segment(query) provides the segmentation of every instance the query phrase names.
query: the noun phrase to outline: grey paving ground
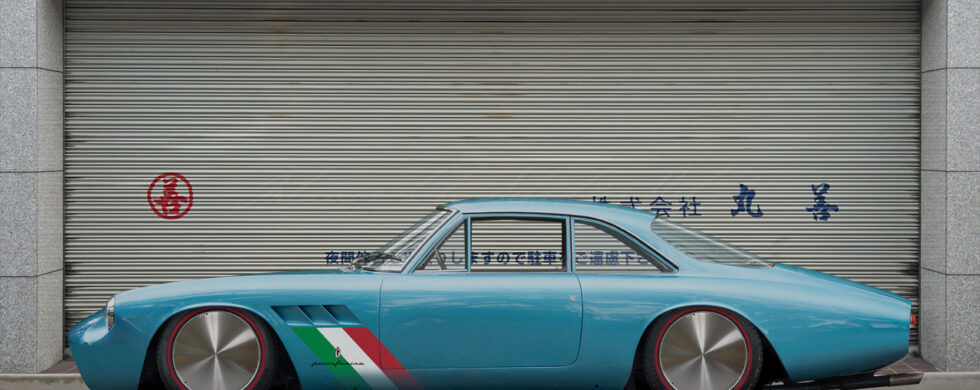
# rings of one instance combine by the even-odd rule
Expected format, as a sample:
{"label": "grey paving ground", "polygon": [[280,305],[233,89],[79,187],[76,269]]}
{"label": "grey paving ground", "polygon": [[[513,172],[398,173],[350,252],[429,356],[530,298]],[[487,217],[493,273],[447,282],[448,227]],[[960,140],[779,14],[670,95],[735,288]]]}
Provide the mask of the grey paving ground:
{"label": "grey paving ground", "polygon": [[[83,390],[87,389],[78,374],[49,374],[27,375],[0,374],[0,390]],[[925,374],[923,381],[919,385],[899,387],[894,389],[907,390],[975,390],[980,389],[980,372],[964,373],[953,373],[931,372]]]}
{"label": "grey paving ground", "polygon": [[[980,390],[980,372],[957,373],[935,372],[934,368],[926,362],[918,358],[910,356],[880,371],[879,374],[884,374],[910,372],[925,372],[924,378],[919,385],[896,388],[902,390]],[[67,360],[52,367],[43,374],[30,375],[12,374],[0,374],[0,390],[83,390],[87,389],[78,373],[73,361]]]}

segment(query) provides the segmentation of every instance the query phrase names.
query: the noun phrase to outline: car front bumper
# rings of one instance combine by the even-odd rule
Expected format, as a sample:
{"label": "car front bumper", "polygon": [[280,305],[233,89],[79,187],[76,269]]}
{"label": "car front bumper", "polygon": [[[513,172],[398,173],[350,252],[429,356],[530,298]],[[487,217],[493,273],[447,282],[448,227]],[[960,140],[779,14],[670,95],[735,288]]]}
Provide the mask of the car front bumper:
{"label": "car front bumper", "polygon": [[72,355],[87,386],[92,389],[137,389],[147,351],[148,341],[138,332],[128,332],[128,325],[118,320],[112,328],[108,328],[105,321],[104,312],[100,310],[79,323],[69,333],[68,339]]}

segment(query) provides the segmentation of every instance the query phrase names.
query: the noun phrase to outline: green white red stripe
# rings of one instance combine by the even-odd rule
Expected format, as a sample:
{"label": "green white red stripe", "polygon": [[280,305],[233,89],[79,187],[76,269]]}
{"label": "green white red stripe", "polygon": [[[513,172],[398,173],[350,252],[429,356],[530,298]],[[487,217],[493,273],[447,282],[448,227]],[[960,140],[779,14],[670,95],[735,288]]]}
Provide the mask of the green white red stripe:
{"label": "green white red stripe", "polygon": [[345,328],[333,327],[319,328],[295,327],[294,331],[346,388],[369,389],[422,389],[418,383],[366,327],[355,327]]}

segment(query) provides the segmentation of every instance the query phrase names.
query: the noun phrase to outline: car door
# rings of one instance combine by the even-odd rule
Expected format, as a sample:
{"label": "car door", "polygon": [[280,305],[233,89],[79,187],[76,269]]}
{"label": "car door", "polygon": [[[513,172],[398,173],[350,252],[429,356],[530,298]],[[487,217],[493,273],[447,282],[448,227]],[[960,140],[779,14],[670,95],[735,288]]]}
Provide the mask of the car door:
{"label": "car door", "polygon": [[[582,329],[582,310],[581,289],[577,277],[567,271],[568,220],[563,217],[509,215],[468,218],[412,273],[386,277],[381,287],[380,337],[383,344],[405,368],[549,367],[571,365],[577,359]],[[472,254],[464,257],[456,256],[459,252]]]}

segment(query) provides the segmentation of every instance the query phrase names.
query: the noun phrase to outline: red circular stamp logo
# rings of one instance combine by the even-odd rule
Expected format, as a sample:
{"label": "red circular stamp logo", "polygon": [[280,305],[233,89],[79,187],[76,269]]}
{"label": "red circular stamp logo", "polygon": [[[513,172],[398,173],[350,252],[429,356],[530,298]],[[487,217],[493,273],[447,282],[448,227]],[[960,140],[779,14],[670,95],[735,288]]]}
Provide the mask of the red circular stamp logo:
{"label": "red circular stamp logo", "polygon": [[153,212],[157,215],[162,218],[171,220],[180,218],[187,214],[191,208],[193,203],[193,194],[191,185],[185,177],[178,173],[165,173],[156,177],[151,183],[147,192],[147,199]]}

